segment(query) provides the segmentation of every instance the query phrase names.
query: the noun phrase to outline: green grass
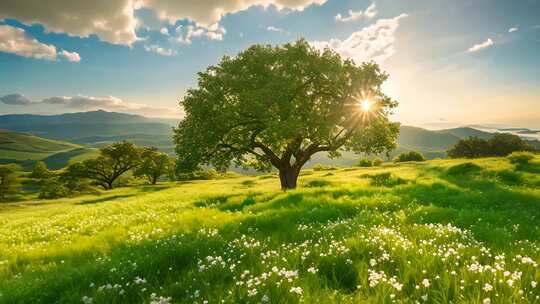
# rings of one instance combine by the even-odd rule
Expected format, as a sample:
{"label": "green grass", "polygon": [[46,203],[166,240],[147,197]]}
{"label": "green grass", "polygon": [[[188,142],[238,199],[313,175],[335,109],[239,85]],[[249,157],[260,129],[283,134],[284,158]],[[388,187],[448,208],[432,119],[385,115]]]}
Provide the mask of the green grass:
{"label": "green grass", "polygon": [[301,176],[298,189],[285,193],[279,191],[279,182],[275,175],[230,178],[221,180],[185,182],[117,189],[106,193],[52,201],[35,201],[0,205],[0,303],[86,303],[151,303],[301,303],[481,303],[488,298],[493,303],[539,303],[540,259],[540,156],[527,167],[517,172],[507,159],[490,158],[478,160],[440,160],[421,163],[392,164],[370,168],[346,168],[329,171],[307,171]]}

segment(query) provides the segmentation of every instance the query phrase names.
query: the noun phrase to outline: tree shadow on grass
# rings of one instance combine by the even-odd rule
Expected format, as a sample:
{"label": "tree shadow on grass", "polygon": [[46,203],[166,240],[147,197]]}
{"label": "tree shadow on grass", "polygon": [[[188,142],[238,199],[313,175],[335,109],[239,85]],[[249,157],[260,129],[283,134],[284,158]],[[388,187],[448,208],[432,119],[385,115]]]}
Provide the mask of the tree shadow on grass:
{"label": "tree shadow on grass", "polygon": [[123,195],[116,195],[98,198],[89,200],[85,200],[77,203],[74,205],[85,205],[102,203],[115,200],[117,199],[124,198],[133,197],[137,195],[138,194],[125,194]]}

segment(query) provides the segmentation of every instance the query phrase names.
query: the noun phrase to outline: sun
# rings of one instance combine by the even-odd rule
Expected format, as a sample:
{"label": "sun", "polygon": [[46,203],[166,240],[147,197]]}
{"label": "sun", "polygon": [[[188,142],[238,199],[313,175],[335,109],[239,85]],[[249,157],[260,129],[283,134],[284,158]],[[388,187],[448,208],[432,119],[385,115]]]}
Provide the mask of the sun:
{"label": "sun", "polygon": [[365,99],[360,102],[360,106],[362,110],[362,111],[366,112],[370,112],[372,108],[372,102],[370,100],[366,99]]}

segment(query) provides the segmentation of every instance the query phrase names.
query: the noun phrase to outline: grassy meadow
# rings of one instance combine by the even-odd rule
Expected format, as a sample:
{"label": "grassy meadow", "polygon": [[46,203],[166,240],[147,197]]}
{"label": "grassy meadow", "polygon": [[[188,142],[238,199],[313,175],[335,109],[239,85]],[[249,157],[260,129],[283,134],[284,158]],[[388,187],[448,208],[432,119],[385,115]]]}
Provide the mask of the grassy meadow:
{"label": "grassy meadow", "polygon": [[33,201],[0,205],[0,303],[357,303],[540,303],[540,155],[531,164],[518,170],[504,158],[489,158],[474,160],[437,160],[419,163],[390,164],[371,168],[331,168],[302,171],[298,190],[281,192],[277,176],[232,177],[218,180],[181,182],[116,189],[102,194],[47,201]]}

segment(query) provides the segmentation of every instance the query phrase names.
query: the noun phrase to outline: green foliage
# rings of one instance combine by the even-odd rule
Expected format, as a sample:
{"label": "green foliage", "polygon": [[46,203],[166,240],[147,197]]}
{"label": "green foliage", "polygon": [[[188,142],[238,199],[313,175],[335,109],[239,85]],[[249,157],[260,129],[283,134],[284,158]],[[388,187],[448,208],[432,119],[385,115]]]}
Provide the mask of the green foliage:
{"label": "green foliage", "polygon": [[[198,74],[198,87],[189,90],[181,103],[186,114],[185,118],[175,130],[176,153],[179,157],[179,166],[184,173],[196,170],[201,165],[210,165],[219,169],[226,169],[232,164],[242,167],[251,167],[263,171],[274,167],[279,170],[282,189],[295,188],[300,169],[317,152],[328,152],[333,157],[338,156],[340,150],[350,150],[355,152],[380,153],[394,148],[400,125],[389,121],[389,115],[397,103],[382,93],[381,86],[388,77],[375,63],[355,64],[348,60],[344,60],[336,53],[328,49],[322,52],[315,50],[305,39],[276,47],[255,45],[233,57],[226,56],[217,64]],[[362,112],[358,101],[368,97],[374,103],[372,112]]]}
{"label": "green foliage", "polygon": [[508,160],[513,164],[519,169],[523,168],[528,165],[530,161],[534,159],[534,154],[530,152],[512,152],[511,154],[507,156]]}
{"label": "green foliage", "polygon": [[0,165],[0,202],[8,200],[10,195],[14,195],[20,193],[21,189],[20,181],[17,175],[18,167],[15,165]]}
{"label": "green foliage", "polygon": [[62,184],[58,178],[50,178],[47,180],[43,180],[41,183],[39,195],[38,197],[41,199],[55,199],[68,196],[69,190]]}
{"label": "green foliage", "polygon": [[42,179],[49,177],[51,174],[46,165],[43,161],[37,161],[35,164],[33,169],[30,175],[31,178]]}
{"label": "green foliage", "polygon": [[382,172],[384,173],[380,173],[372,175],[366,174],[368,175],[363,175],[362,177],[371,179],[370,180],[370,184],[373,186],[380,187],[392,187],[400,185],[407,184],[407,180],[400,177],[395,177],[392,173],[388,172]]}
{"label": "green foliage", "polygon": [[377,157],[373,159],[372,162],[373,166],[377,166],[375,167],[381,166],[384,162],[384,160],[378,157]]}
{"label": "green foliage", "polygon": [[338,168],[334,166],[328,165],[326,165],[318,163],[319,164],[316,164],[311,168],[315,171],[326,171],[337,170]]}
{"label": "green foliage", "polygon": [[518,136],[504,133],[497,133],[491,138],[487,140],[474,137],[460,140],[453,148],[448,151],[448,155],[453,158],[473,158],[495,156],[507,156],[513,152],[520,151],[531,150],[530,146]]}
{"label": "green foliage", "polygon": [[373,166],[373,162],[370,159],[366,158],[361,158],[358,162],[357,166],[362,167],[371,167]]}
{"label": "green foliage", "polygon": [[447,169],[447,174],[452,175],[464,175],[477,173],[482,171],[482,167],[470,162],[465,163],[452,166]]}
{"label": "green foliage", "polygon": [[210,169],[206,170],[197,170],[192,172],[184,173],[177,173],[176,175],[176,179],[180,181],[193,180],[209,180],[216,179],[220,177],[220,174],[214,169]]}
{"label": "green foliage", "polygon": [[510,170],[503,170],[498,172],[497,173],[497,178],[502,182],[506,184],[515,185],[520,185],[524,183],[524,180],[522,176],[518,173],[514,171]]}
{"label": "green foliage", "polygon": [[140,155],[141,158],[140,163],[134,172],[135,176],[142,177],[146,177],[151,184],[156,184],[159,178],[167,174],[173,170],[175,164],[172,158],[168,155],[159,151],[157,148],[151,147],[146,147],[141,150]]}
{"label": "green foliage", "polygon": [[305,186],[309,188],[313,188],[324,187],[332,185],[332,183],[326,180],[316,179],[318,180],[311,180],[307,182]]}
{"label": "green foliage", "polygon": [[114,143],[107,147],[100,149],[100,153],[98,157],[84,161],[84,176],[94,181],[97,185],[101,186],[106,190],[113,189],[115,181],[122,175],[138,166],[140,162],[140,152],[138,148],[131,143],[125,141]]}
{"label": "green foliage", "polygon": [[409,151],[411,152],[406,152],[399,155],[394,159],[394,162],[400,162],[419,161],[425,161],[425,160],[424,156],[420,153],[415,151]]}

